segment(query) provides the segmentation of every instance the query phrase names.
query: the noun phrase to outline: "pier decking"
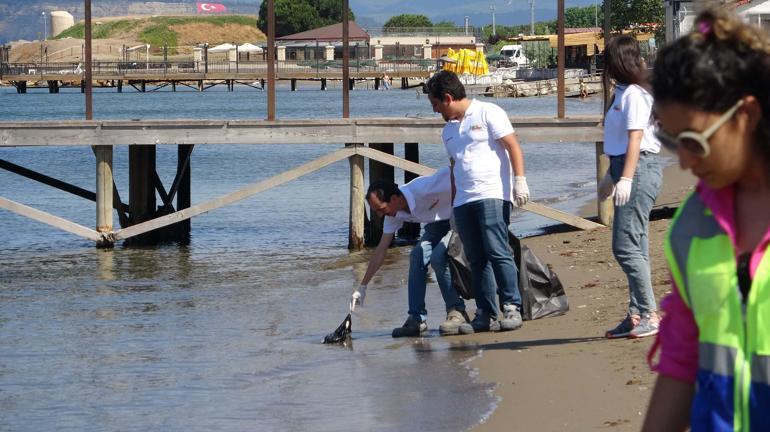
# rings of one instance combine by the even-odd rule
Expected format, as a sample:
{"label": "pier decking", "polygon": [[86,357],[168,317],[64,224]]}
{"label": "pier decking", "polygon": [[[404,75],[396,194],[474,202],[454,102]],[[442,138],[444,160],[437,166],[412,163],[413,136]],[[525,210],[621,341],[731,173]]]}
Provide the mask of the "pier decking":
{"label": "pier decking", "polygon": [[[349,247],[356,249],[363,245],[364,227],[364,158],[420,175],[432,173],[433,168],[378,150],[383,142],[402,143],[409,145],[438,143],[444,122],[440,119],[386,118],[359,118],[355,119],[273,120],[181,120],[0,122],[0,147],[29,146],[92,146],[96,159],[97,182],[95,194],[16,165],[9,161],[0,160],[1,168],[96,202],[98,221],[94,230],[10,200],[0,197],[1,208],[106,245],[184,222],[195,216],[241,200],[347,158],[351,166],[350,222]],[[344,146],[322,157],[215,199],[190,206],[190,159],[195,145],[270,144],[297,144]],[[596,142],[600,151],[603,134],[599,116],[560,119],[536,117],[510,118],[522,142]],[[123,203],[117,194],[112,175],[112,155],[115,146],[128,146],[130,203]],[[177,145],[179,158],[176,176],[167,191],[155,170],[155,149],[156,145]],[[535,203],[529,203],[523,209],[584,229],[591,229],[602,225]],[[112,208],[117,210],[120,228],[113,229]],[[160,212],[155,201],[156,194],[163,201]],[[597,161],[597,172],[601,172],[602,164]]]}
{"label": "pier decking", "polygon": [[[236,82],[263,89],[268,78],[268,67],[265,61],[233,62],[185,62],[95,62],[93,66],[92,82],[98,87],[114,87],[120,92],[124,86],[133,86],[140,91],[146,91],[147,84],[159,86],[171,86],[174,91],[180,85],[203,91],[216,85],[226,84],[231,92]],[[84,74],[79,63],[2,63],[0,67],[0,81],[8,82],[15,86],[18,93],[26,93],[28,88],[48,88],[50,93],[57,93],[60,87],[76,87],[85,88]],[[384,76],[401,80],[400,87],[405,88],[409,86],[409,79],[427,80],[436,65],[430,61],[368,61],[357,63],[352,61],[348,70],[349,85],[352,89],[357,81],[372,81],[375,88],[379,88]],[[296,88],[297,81],[318,81],[322,89],[326,89],[327,81],[339,81],[344,80],[342,66],[336,62],[280,61],[276,63],[276,80],[291,81],[292,90]]]}

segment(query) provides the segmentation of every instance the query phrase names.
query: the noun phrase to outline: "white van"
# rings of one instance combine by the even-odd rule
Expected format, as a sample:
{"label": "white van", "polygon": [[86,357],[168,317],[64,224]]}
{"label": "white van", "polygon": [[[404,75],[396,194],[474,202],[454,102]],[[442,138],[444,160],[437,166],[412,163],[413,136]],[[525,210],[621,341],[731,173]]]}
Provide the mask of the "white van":
{"label": "white van", "polygon": [[500,54],[502,58],[500,62],[515,67],[521,67],[529,65],[529,61],[524,54],[523,45],[504,45],[501,49]]}

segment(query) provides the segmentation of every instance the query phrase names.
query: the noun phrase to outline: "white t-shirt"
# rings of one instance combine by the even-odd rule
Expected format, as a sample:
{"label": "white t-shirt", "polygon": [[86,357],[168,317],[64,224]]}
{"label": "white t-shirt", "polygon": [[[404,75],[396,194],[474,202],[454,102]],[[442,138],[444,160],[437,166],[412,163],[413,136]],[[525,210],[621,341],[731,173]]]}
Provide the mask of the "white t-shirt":
{"label": "white t-shirt", "polygon": [[462,120],[450,120],[444,127],[442,137],[449,158],[455,160],[454,175],[456,192],[454,206],[457,207],[467,203],[485,199],[503,199],[510,202],[512,194],[512,169],[508,153],[498,140],[508,135],[513,134],[514,130],[505,111],[495,104],[478,101],[473,99],[468,107]]}
{"label": "white t-shirt", "polygon": [[637,85],[617,85],[613,103],[606,115],[604,127],[604,153],[611,156],[624,155],[628,147],[628,130],[644,130],[640,150],[654,153],[660,153],[660,144],[654,135],[654,127],[651,114],[653,102],[653,97],[643,88]]}
{"label": "white t-shirt", "polygon": [[399,188],[409,206],[410,212],[400,211],[393,217],[385,215],[383,225],[383,233],[392,234],[402,227],[404,222],[421,223],[428,223],[450,219],[452,210],[451,199],[451,181],[448,167],[443,167],[430,176],[424,176],[418,177]]}

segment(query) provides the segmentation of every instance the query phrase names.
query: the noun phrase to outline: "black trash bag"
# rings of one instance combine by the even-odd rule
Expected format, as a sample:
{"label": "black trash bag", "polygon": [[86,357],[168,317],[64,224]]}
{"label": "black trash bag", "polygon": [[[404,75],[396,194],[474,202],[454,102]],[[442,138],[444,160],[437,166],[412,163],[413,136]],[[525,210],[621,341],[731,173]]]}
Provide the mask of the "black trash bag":
{"label": "black trash bag", "polygon": [[326,335],[323,341],[324,344],[337,344],[339,343],[344,344],[351,339],[352,327],[352,318],[350,312],[347,316],[337,329],[332,333]]}
{"label": "black trash bag", "polygon": [[569,303],[562,284],[557,275],[552,270],[550,266],[543,262],[526,245],[521,245],[520,241],[516,236],[509,232],[509,243],[514,254],[516,264],[519,270],[519,288],[522,299],[522,319],[527,320],[532,320],[549,316],[556,316],[565,314],[569,309]]}
{"label": "black trash bag", "polygon": [[[522,319],[531,320],[549,316],[561,315],[569,311],[569,304],[563,286],[558,277],[547,264],[543,263],[528,247],[522,246],[518,238],[509,231],[509,245],[514,256],[514,260],[519,272],[519,289],[522,299]],[[461,297],[467,300],[475,297],[472,289],[470,265],[464,253],[462,243],[457,233],[453,232],[450,238],[448,246],[448,260],[453,286]]]}
{"label": "black trash bag", "polygon": [[466,300],[474,299],[474,294],[471,279],[470,265],[464,253],[463,246],[458,233],[452,230],[447,247],[448,257],[448,262],[452,283],[452,285],[460,296]]}

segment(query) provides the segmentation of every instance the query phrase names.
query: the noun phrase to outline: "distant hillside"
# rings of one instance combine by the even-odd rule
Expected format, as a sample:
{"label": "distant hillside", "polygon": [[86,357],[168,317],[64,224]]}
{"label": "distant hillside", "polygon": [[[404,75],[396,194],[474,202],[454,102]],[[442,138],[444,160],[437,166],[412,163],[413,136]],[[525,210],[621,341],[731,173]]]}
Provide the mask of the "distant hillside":
{"label": "distant hillside", "polygon": [[[44,38],[44,21],[42,12],[46,12],[46,24],[50,25],[50,12],[57,10],[69,11],[74,17],[76,22],[84,19],[84,2],[80,0],[0,0],[0,43],[6,43],[18,40],[38,40]],[[108,0],[92,1],[92,16],[95,21],[104,17],[125,16],[131,14],[130,10],[142,9],[142,5],[148,3],[142,1]],[[217,0],[216,3],[221,3],[225,5],[229,14],[256,15],[259,2],[240,0]],[[166,1],[154,0],[161,3],[187,3],[193,11],[196,3],[188,0]],[[148,9],[145,17],[165,15],[152,10]]]}
{"label": "distant hillside", "polygon": [[[254,43],[266,40],[266,36],[256,27],[256,16],[224,15],[220,16],[147,17],[123,17],[95,19],[92,35],[94,39],[117,39],[134,40],[149,44],[156,47],[167,45],[171,47],[187,46],[205,42],[213,45],[228,42],[244,43],[248,42]],[[73,38],[84,39],[84,24],[81,22],[58,35],[55,39]]]}

